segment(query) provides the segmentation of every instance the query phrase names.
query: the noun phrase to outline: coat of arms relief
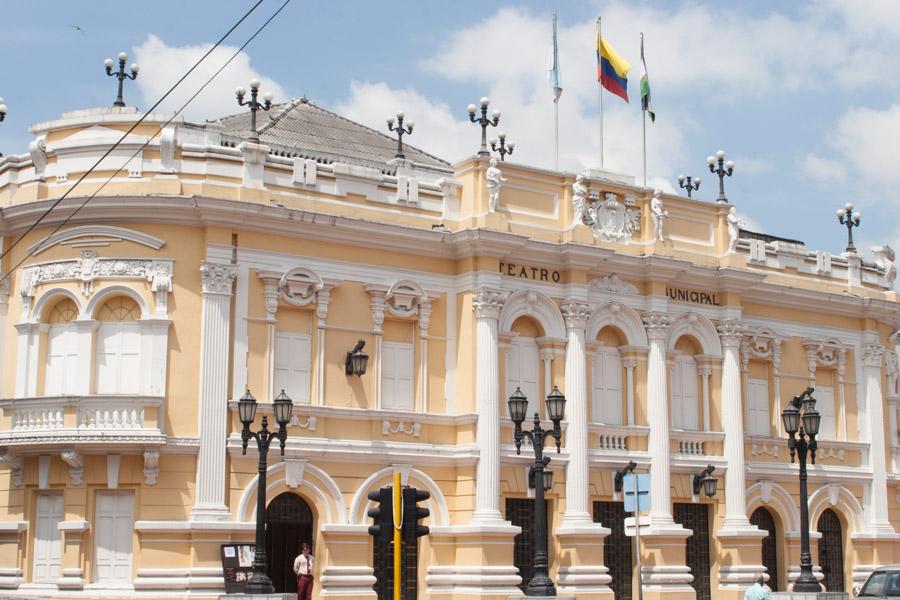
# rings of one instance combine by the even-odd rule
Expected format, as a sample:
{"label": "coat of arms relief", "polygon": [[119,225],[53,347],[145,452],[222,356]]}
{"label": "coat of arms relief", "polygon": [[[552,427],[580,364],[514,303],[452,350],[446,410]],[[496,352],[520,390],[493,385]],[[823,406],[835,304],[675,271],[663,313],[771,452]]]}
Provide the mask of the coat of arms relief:
{"label": "coat of arms relief", "polygon": [[623,204],[618,201],[616,194],[609,192],[605,193],[602,201],[590,192],[591,201],[586,203],[586,197],[589,193],[580,175],[573,186],[573,200],[575,219],[573,226],[580,222],[590,227],[595,237],[604,241],[628,243],[639,229],[640,209],[629,208],[627,199]]}

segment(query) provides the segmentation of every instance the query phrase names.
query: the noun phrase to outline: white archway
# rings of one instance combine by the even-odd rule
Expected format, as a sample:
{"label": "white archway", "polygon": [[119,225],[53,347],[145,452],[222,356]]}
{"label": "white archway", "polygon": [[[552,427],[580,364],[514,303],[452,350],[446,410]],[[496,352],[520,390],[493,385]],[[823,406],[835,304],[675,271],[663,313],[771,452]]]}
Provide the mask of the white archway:
{"label": "white archway", "polygon": [[595,340],[599,332],[606,326],[612,326],[618,329],[625,335],[627,344],[633,346],[646,347],[648,343],[644,326],[640,316],[631,308],[623,304],[615,302],[611,302],[596,307],[588,324],[586,339],[590,341]]}
{"label": "white archway", "polygon": [[36,323],[41,322],[41,316],[43,312],[50,303],[57,301],[61,297],[66,297],[74,302],[80,316],[83,312],[84,308],[78,296],[71,290],[64,288],[52,288],[45,291],[40,297],[34,305],[29,316],[29,322]]}
{"label": "white archway", "polygon": [[697,313],[689,312],[680,315],[676,318],[671,327],[667,346],[670,351],[675,349],[675,345],[679,338],[685,335],[689,335],[693,337],[700,343],[703,354],[718,356],[722,354],[721,342],[716,328],[709,319]]}
{"label": "white archway", "polygon": [[[310,497],[315,505],[323,509],[323,514],[319,515],[320,523],[346,524],[346,514],[343,496],[333,479],[323,470],[307,462],[303,469],[303,478],[299,485],[291,490]],[[239,521],[248,522],[255,520],[256,498],[258,483],[258,476],[254,476],[242,493],[235,516]],[[285,480],[285,462],[280,462],[268,467],[267,474],[266,497],[271,499],[273,491],[283,491],[289,489]]]}
{"label": "white archway", "polygon": [[[354,496],[350,508],[350,524],[366,524],[366,514],[369,504],[367,495],[371,491],[390,483],[395,469],[390,466],[381,469],[372,474],[362,483]],[[427,502],[431,515],[432,524],[436,526],[450,526],[449,512],[445,498],[440,488],[429,475],[415,468],[409,468],[409,481],[418,483],[432,495]]]}
{"label": "white archway", "polygon": [[810,529],[815,531],[819,519],[822,513],[829,508],[835,509],[842,514],[848,525],[849,533],[859,533],[865,529],[863,513],[863,509],[854,495],[843,485],[834,483],[829,483],[816,490],[809,498],[808,504],[809,508]]}
{"label": "white archway", "polygon": [[550,298],[543,294],[529,290],[521,290],[510,295],[505,302],[501,311],[499,322],[499,332],[509,332],[515,321],[522,316],[528,316],[537,320],[543,328],[545,336],[558,339],[566,339],[566,326],[560,309]]}
{"label": "white archway", "polygon": [[95,293],[89,302],[82,310],[78,319],[94,319],[94,314],[98,308],[109,298],[121,295],[126,296],[134,300],[138,305],[141,311],[141,319],[149,318],[150,314],[146,299],[138,292],[129,286],[115,284],[107,286],[100,289]]}
{"label": "white archway", "polygon": [[782,521],[784,532],[798,532],[800,520],[799,510],[791,496],[784,487],[772,481],[756,482],[745,491],[745,501],[748,514],[752,514],[753,510],[762,506],[774,511]]}

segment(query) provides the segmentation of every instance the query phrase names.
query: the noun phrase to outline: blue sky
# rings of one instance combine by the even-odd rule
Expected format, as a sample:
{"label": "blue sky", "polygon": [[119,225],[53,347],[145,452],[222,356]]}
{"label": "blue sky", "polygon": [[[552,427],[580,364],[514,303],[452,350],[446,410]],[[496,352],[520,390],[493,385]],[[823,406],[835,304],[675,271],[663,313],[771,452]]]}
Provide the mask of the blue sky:
{"label": "blue sky", "polygon": [[[859,247],[885,242],[900,246],[896,190],[900,180],[900,87],[894,75],[900,71],[900,3],[875,0],[723,3],[715,2],[387,2],[295,0],[191,108],[187,116],[199,120],[236,112],[232,89],[258,75],[279,101],[304,94],[314,101],[380,129],[386,116],[401,108],[418,124],[410,142],[453,161],[477,150],[478,130],[466,122],[465,106],[486,94],[503,113],[501,128],[518,143],[515,158],[523,163],[552,167],[552,98],[547,79],[551,10],[558,8],[564,92],[560,104],[560,168],[575,171],[597,164],[596,88],[592,30],[595,15],[603,15],[604,35],[634,67],[628,82],[632,104],[605,95],[607,166],[641,177],[640,111],[637,95],[638,34],[643,30],[657,122],[647,127],[650,183],[673,190],[679,172],[703,177],[699,198],[713,199],[716,186],[704,158],[721,147],[738,163],[733,177],[726,182],[728,195],[749,224],[767,232],[805,240],[809,247],[841,252],[846,237],[833,212],[849,199],[863,210]],[[0,129],[0,152],[23,153],[30,138],[27,126],[69,110],[106,105],[114,99],[115,83],[103,73],[102,60],[124,49],[142,64],[138,82],[127,82],[126,101],[144,109],[251,4],[234,0],[159,2],[28,2],[8,11],[0,39],[4,65],[0,91],[10,110]],[[280,0],[269,0],[225,43],[237,47],[280,4]],[[206,73],[216,69],[230,52],[224,49],[213,56]]]}

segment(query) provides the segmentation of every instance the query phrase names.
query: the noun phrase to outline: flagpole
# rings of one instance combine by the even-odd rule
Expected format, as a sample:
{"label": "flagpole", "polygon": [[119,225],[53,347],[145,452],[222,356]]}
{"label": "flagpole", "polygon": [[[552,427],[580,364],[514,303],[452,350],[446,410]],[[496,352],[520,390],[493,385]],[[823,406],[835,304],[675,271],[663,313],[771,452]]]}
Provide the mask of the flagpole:
{"label": "flagpole", "polygon": [[[643,100],[641,104],[642,122],[643,154],[643,187],[647,188],[647,161],[646,138],[646,111],[643,106]],[[643,34],[641,31],[641,54],[642,68],[644,64],[643,49],[644,43],[643,38]]]}
{"label": "flagpole", "polygon": [[554,98],[554,110],[555,114],[554,118],[555,122],[555,170],[558,171],[559,169],[559,107],[558,102],[559,98]]}
{"label": "flagpole", "polygon": [[[560,95],[556,89],[554,89],[554,99],[555,147],[555,170],[559,171],[559,101]],[[558,27],[558,19],[557,12],[554,11],[553,19],[554,61],[554,67],[559,71],[558,56],[558,35],[557,31]],[[557,80],[557,85],[560,83]]]}
{"label": "flagpole", "polygon": [[600,169],[604,169],[604,151],[603,118],[603,103],[602,84],[600,80],[600,71],[601,59],[599,55],[601,51],[600,46],[602,40],[601,35],[601,17],[598,15],[596,23],[597,38],[596,39],[598,46],[597,50],[598,54],[598,61],[597,65],[598,73],[598,99],[599,127]]}

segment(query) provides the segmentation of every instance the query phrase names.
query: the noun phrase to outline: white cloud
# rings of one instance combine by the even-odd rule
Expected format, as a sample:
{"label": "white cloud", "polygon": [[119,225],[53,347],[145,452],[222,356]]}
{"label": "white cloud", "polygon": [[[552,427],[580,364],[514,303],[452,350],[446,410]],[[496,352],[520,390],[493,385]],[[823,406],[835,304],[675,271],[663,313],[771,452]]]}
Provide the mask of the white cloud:
{"label": "white cloud", "polygon": [[801,164],[802,169],[811,177],[821,184],[827,184],[842,180],[846,175],[846,168],[844,164],[837,160],[823,157],[815,153],[811,153],[802,159]]}
{"label": "white cloud", "polygon": [[[211,43],[192,46],[169,46],[156,35],[149,35],[144,43],[134,48],[135,59],[142,67],[136,82],[143,96],[145,108],[149,108],[205,53],[212,47]],[[234,89],[239,86],[247,87],[251,79],[256,78],[261,81],[261,90],[273,92],[276,102],[286,100],[287,96],[281,86],[271,79],[264,76],[251,67],[249,55],[242,51],[184,111],[187,118],[202,121],[236,113],[242,109],[236,104]],[[229,46],[219,46],[156,110],[162,112],[174,112],[193,94],[233,55],[237,48]]]}

